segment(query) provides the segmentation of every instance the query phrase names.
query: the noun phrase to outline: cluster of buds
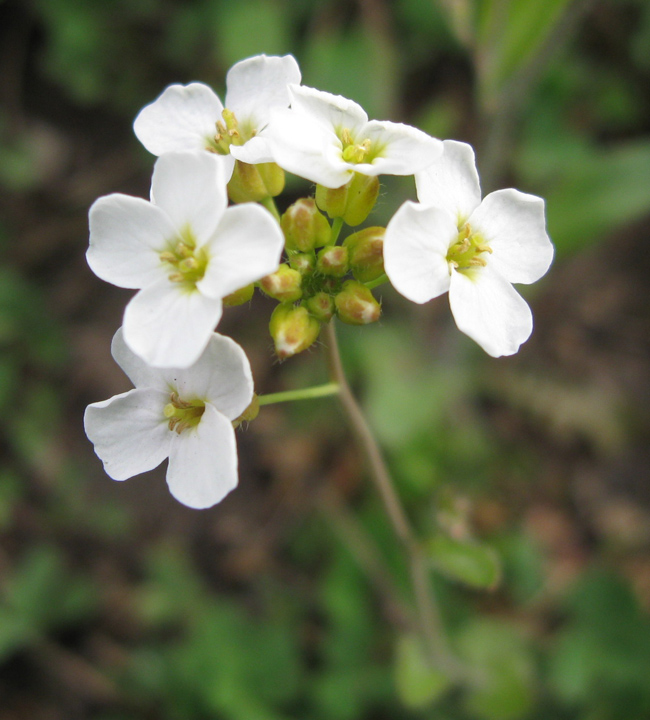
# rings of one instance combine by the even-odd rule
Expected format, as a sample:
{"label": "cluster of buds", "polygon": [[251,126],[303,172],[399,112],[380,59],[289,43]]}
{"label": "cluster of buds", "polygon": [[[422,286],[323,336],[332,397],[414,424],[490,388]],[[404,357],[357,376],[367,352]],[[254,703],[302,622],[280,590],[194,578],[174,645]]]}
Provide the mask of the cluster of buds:
{"label": "cluster of buds", "polygon": [[384,275],[383,258],[383,237],[386,229],[379,227],[367,228],[351,235],[341,244],[336,244],[337,224],[330,224],[322,209],[335,221],[346,213],[358,218],[369,215],[378,193],[368,195],[356,191],[359,176],[355,173],[352,179],[343,187],[332,190],[317,185],[316,198],[301,198],[291,205],[281,217],[281,226],[284,236],[287,262],[281,264],[276,272],[261,279],[258,284],[265,294],[280,302],[270,320],[270,330],[278,357],[284,359],[307,349],[318,337],[322,324],[330,321],[334,315],[347,324],[363,325],[377,321],[381,314],[381,306],[365,283],[371,283]]}

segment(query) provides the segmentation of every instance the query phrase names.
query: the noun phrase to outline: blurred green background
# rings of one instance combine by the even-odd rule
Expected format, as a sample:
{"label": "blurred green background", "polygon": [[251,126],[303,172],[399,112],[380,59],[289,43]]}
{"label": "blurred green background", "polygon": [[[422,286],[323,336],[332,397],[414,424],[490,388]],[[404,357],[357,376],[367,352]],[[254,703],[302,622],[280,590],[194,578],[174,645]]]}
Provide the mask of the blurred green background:
{"label": "blurred green background", "polygon": [[[353,2],[290,0],[4,0],[0,13],[0,720],[421,720],[646,720],[650,715],[650,305],[650,3],[643,0],[360,0]],[[402,635],[401,604],[409,591],[404,562],[335,400],[269,407],[239,436],[241,486],[219,506],[199,513],[180,506],[165,491],[164,468],[121,484],[108,480],[81,429],[84,406],[130,387],[108,352],[129,293],[97,281],[85,264],[88,207],[97,197],[114,191],[147,196],[153,161],[130,131],[133,117],[171,82],[203,81],[222,94],[225,72],[236,60],[259,53],[296,55],[306,84],[352,97],[375,118],[409,122],[439,137],[470,141],[476,148],[484,190],[510,186],[544,196],[557,258],[545,280],[523,291],[535,314],[534,336],[514,358],[492,360],[454,328],[445,297],[416,307],[383,286],[384,319],[374,327],[341,329],[345,364],[385,450],[401,494],[422,538],[435,537],[431,578],[453,649],[477,674],[473,686],[454,687],[424,661],[412,638]],[[281,365],[274,363],[266,324],[273,305],[257,295],[251,307],[230,309],[219,328],[242,344],[252,360],[258,393],[325,381],[319,348]],[[387,178],[374,224],[385,223],[403,200],[414,195],[412,180]],[[281,210],[309,187],[296,179],[279,202]]]}

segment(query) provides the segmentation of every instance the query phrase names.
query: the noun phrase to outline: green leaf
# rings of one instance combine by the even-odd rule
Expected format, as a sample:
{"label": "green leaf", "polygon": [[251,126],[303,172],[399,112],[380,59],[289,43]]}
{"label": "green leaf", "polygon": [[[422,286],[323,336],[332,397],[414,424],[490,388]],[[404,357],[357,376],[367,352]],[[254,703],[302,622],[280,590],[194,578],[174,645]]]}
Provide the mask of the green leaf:
{"label": "green leaf", "polygon": [[473,541],[464,541],[456,540],[444,535],[438,535],[427,542],[426,547],[427,554],[431,561],[438,570],[449,577],[475,588],[494,588],[501,579],[501,564],[496,552],[491,548]]}
{"label": "green leaf", "polygon": [[527,716],[534,705],[533,683],[534,679],[534,668],[531,654],[527,646],[514,627],[502,622],[487,620],[475,620],[469,622],[463,629],[458,639],[458,653],[474,670],[478,679],[475,687],[468,690],[464,702],[468,715],[475,720],[518,720]]}
{"label": "green leaf", "polygon": [[405,706],[412,709],[420,709],[430,706],[440,698],[450,686],[450,679],[440,670],[432,666],[427,659],[420,642],[416,637],[408,635],[400,637],[397,644],[394,673],[395,681],[398,694]]}

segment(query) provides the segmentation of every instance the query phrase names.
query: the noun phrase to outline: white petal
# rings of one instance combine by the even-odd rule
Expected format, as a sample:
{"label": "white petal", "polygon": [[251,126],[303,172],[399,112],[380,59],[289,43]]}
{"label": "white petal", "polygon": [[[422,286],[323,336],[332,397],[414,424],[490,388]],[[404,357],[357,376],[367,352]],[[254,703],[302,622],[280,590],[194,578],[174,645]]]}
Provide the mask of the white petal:
{"label": "white petal", "polygon": [[254,128],[260,130],[267,124],[270,111],[274,108],[287,108],[291,100],[288,87],[291,83],[300,84],[301,74],[296,60],[290,55],[281,57],[260,55],[236,63],[227,74],[226,83],[227,88],[226,99],[226,107],[234,112],[239,122],[250,125]]}
{"label": "white petal", "polygon": [[153,282],[161,276],[163,266],[159,256],[166,246],[166,238],[175,231],[164,212],[143,199],[119,194],[113,194],[98,199],[89,210],[90,244],[87,254],[88,264],[98,277],[119,287],[138,288]]}
{"label": "white petal", "polygon": [[205,297],[198,291],[184,290],[180,283],[172,283],[165,276],[162,280],[140,291],[128,304],[125,311],[123,327],[124,340],[131,350],[154,367],[178,368],[187,367],[196,361],[207,344],[214,328],[220,319],[222,309],[220,300]]}
{"label": "white petal", "polygon": [[197,285],[201,292],[210,297],[221,298],[275,271],[279,264],[284,242],[284,237],[278,224],[266,209],[252,203],[247,203],[227,209],[215,234],[209,244],[210,259],[204,277]]}
{"label": "white petal", "polygon": [[492,357],[515,354],[522,343],[526,341],[532,332],[532,314],[528,305],[509,283],[488,267],[480,268],[471,278],[462,273],[453,272],[450,285],[449,294],[451,309],[458,328],[474,340]]}
{"label": "white petal", "polygon": [[136,388],[147,388],[159,390],[169,394],[169,382],[163,370],[152,367],[139,357],[126,345],[123,335],[123,329],[119,328],[113,338],[111,346],[111,354],[116,361]]}
{"label": "white petal", "polygon": [[270,123],[263,135],[268,142],[275,162],[287,171],[329,188],[335,188],[344,185],[350,178],[352,173],[351,166],[341,159],[342,145],[333,130],[312,117],[290,110],[273,112]]}
{"label": "white petal", "polygon": [[211,405],[206,404],[204,413],[197,427],[188,429],[179,434],[174,433],[170,452],[167,479],[170,491],[175,498],[187,506],[198,509],[210,507],[219,502],[237,485],[237,453],[235,435],[231,422]]}
{"label": "white petal", "polygon": [[198,246],[202,246],[215,230],[227,205],[227,198],[225,170],[222,160],[226,156],[220,156],[210,153],[166,153],[156,161],[153,174],[151,192],[153,202],[167,214],[178,231],[190,228],[197,241]]}
{"label": "white petal", "polygon": [[164,406],[169,402],[169,395],[153,389],[135,389],[107,400],[89,405],[86,409],[84,417],[84,425],[87,436],[95,446],[95,452],[103,462],[105,472],[114,480],[123,480],[156,467],[169,455],[171,436],[163,410]]}
{"label": "white petal", "polygon": [[241,146],[231,145],[230,150],[231,156],[236,159],[249,164],[256,164],[270,162],[274,161],[271,145],[264,136],[264,130],[260,135],[255,136]]}
{"label": "white petal", "polygon": [[450,244],[457,237],[457,230],[452,216],[442,210],[407,201],[399,209],[387,226],[384,241],[384,259],[385,271],[396,290],[415,303],[424,303],[440,295],[448,290],[450,280],[449,269],[446,257]]}
{"label": "white petal", "polygon": [[144,147],[156,156],[167,152],[186,151],[201,151],[206,149],[216,134],[216,122],[221,119],[223,107],[221,101],[209,87],[200,83],[192,83],[186,86],[171,85],[152,103],[141,110],[134,123],[134,132]]}
{"label": "white petal", "polygon": [[433,205],[446,209],[456,217],[458,226],[464,223],[481,201],[480,185],[473,150],[470,145],[446,139],[443,143],[444,148],[442,156],[428,167],[415,175],[418,200],[427,205]]}
{"label": "white petal", "polygon": [[371,140],[373,146],[382,148],[379,156],[374,159],[370,165],[360,164],[355,167],[358,172],[369,175],[387,174],[400,175],[411,175],[427,167],[442,155],[443,147],[442,142],[413,127],[399,123],[372,121],[361,131],[360,137]]}
{"label": "white petal", "polygon": [[543,276],[550,266],[555,250],[546,232],[544,206],[544,201],[539,197],[523,193],[513,189],[504,189],[489,194],[472,214],[469,219],[472,230],[480,232],[491,247],[493,252],[489,259],[490,266],[510,282],[528,284],[534,282]]}
{"label": "white petal", "polygon": [[175,388],[182,399],[188,401],[198,399],[214,405],[220,413],[233,420],[240,416],[252,401],[253,391],[253,380],[249,362],[242,348],[228,337],[213,333],[206,348],[196,363],[188,368],[171,371],[165,371],[170,385]]}
{"label": "white petal", "polygon": [[291,85],[290,90],[292,98],[291,103],[292,111],[312,117],[326,128],[336,132],[346,128],[354,134],[367,123],[368,117],[364,110],[355,102],[346,98],[305,86]]}

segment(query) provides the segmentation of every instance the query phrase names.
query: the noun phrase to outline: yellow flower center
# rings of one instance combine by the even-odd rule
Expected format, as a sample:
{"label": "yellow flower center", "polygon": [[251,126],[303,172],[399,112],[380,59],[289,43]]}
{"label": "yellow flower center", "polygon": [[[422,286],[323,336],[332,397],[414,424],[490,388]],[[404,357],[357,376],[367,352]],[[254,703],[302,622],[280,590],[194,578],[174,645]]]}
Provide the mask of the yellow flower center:
{"label": "yellow flower center", "polygon": [[256,135],[256,130],[248,123],[240,123],[233,112],[226,107],[222,112],[222,120],[216,121],[216,133],[213,138],[208,138],[206,149],[217,154],[225,155],[230,154],[230,145],[242,145]]}
{"label": "yellow flower center", "polygon": [[186,228],[180,236],[169,243],[169,249],[161,253],[159,257],[162,262],[168,265],[171,272],[168,277],[170,281],[184,284],[189,288],[193,289],[198,281],[203,278],[208,264],[208,255],[204,248],[197,248],[196,240],[190,229]]}
{"label": "yellow flower center", "polygon": [[369,138],[364,139],[358,143],[348,128],[344,128],[337,133],[342,145],[342,157],[344,161],[355,164],[369,162],[377,156],[377,148],[375,148],[373,153],[372,142]]}
{"label": "yellow flower center", "polygon": [[171,431],[176,431],[179,435],[186,429],[194,427],[198,425],[205,410],[205,403],[201,401],[197,400],[190,402],[183,401],[176,392],[172,392],[170,398],[170,403],[166,405],[163,412],[165,417],[168,418],[168,426]]}
{"label": "yellow flower center", "polygon": [[486,255],[492,253],[491,247],[487,244],[482,236],[478,233],[473,233],[469,223],[465,223],[459,230],[456,241],[450,246],[446,257],[449,267],[450,273],[454,270],[469,275],[478,269],[487,265]]}

